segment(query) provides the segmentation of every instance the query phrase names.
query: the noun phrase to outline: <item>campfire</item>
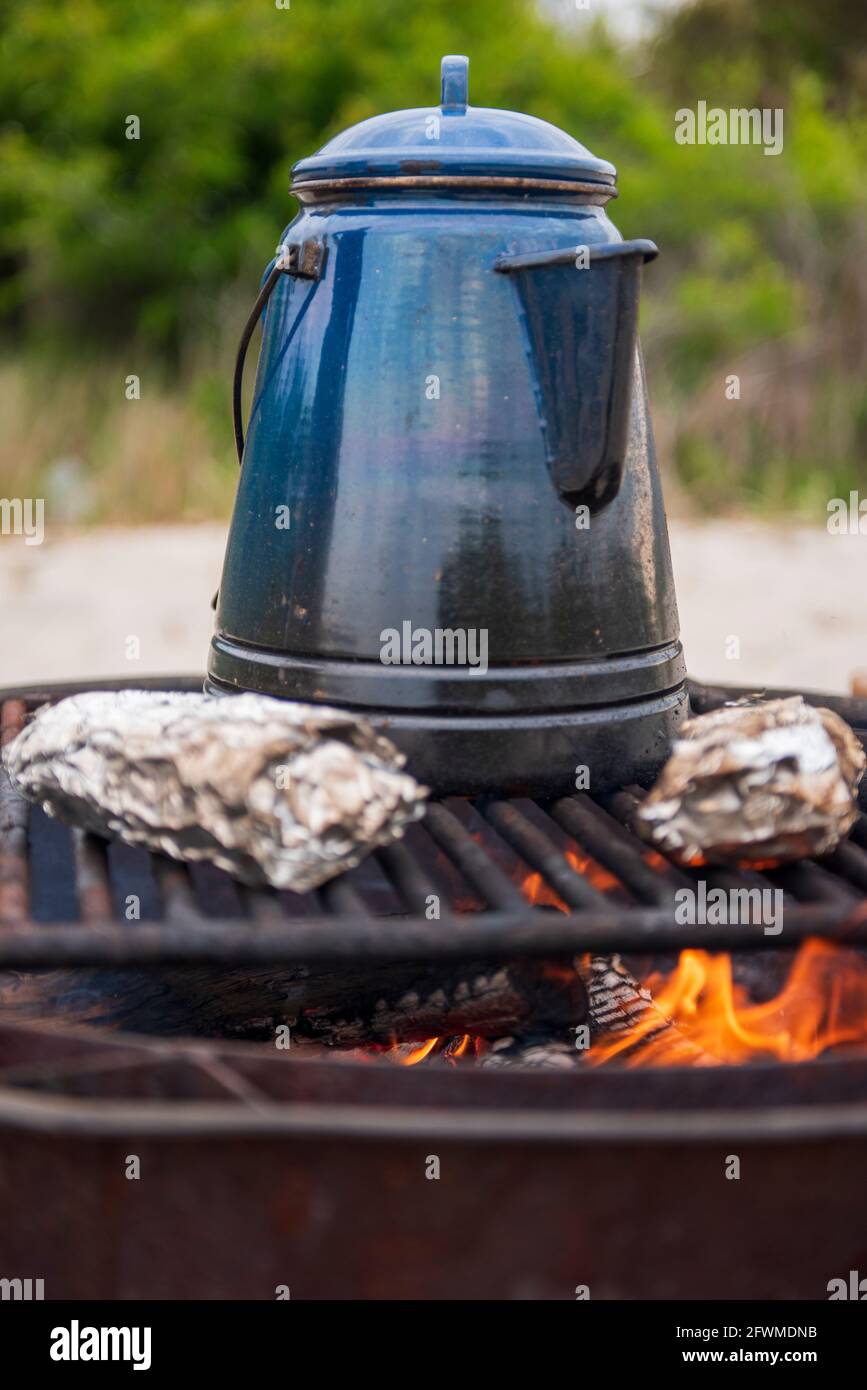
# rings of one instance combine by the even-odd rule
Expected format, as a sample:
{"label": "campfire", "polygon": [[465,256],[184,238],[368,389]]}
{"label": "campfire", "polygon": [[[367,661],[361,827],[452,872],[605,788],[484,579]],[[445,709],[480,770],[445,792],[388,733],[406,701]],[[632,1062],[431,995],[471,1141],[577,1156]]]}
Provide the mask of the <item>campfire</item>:
{"label": "campfire", "polygon": [[[417,1068],[522,1066],[571,1069],[734,1066],[757,1061],[793,1064],[867,1043],[867,964],[852,936],[862,935],[867,881],[867,822],[859,821],[847,842],[822,861],[723,869],[679,866],[632,834],[631,823],[645,793],[633,786],[595,801],[584,794],[552,800],[452,797],[430,801],[424,819],[356,868],[308,893],[242,886],[215,865],[185,865],[80,831],[72,834],[23,802],[8,783],[2,789],[6,825],[2,899],[6,923],[26,925],[26,934],[0,933],[0,955],[70,969],[4,988],[7,1006],[20,1016],[111,1021],[128,1029],[264,1040],[287,1028],[298,1059],[321,1055]],[[701,899],[736,891],[785,902],[787,932],[781,942],[736,922],[686,939],[672,924],[672,900],[686,889]],[[159,997],[135,983],[107,1010],[98,971],[84,983],[72,966],[161,960],[170,992]],[[110,927],[119,905],[133,902],[142,919],[137,929]],[[3,706],[7,738],[25,718],[26,701],[14,699]],[[222,922],[218,938],[201,929]]]}
{"label": "campfire", "polygon": [[[683,1065],[685,1061],[712,1066],[773,1058],[782,1062],[799,1062],[817,1057],[829,1049],[867,1044],[867,959],[849,948],[811,937],[800,945],[789,965],[783,986],[758,1001],[746,985],[737,981],[731,953],[684,949],[671,971],[653,970],[641,978],[639,990],[648,1006],[636,1016],[628,1009],[609,1032],[602,1028],[586,1052],[586,1063],[595,1066],[615,1061],[630,1067]],[[434,1037],[413,1048],[398,1044],[379,1050],[406,1067],[440,1059],[454,1063],[462,1059],[472,1062],[491,1050],[488,1040],[466,1034],[458,1038]],[[519,887],[531,905],[569,911],[539,873],[525,873]],[[565,860],[603,892],[617,889],[617,880],[593,860],[567,848]],[[590,956],[575,961],[577,975],[590,977],[594,968]],[[650,851],[644,856],[655,867],[666,865],[664,859]],[[625,974],[622,969],[617,982],[622,991]],[[691,1044],[695,1052],[689,1057],[684,1044]]]}
{"label": "campfire", "polygon": [[[302,894],[241,884],[216,865],[183,863],[52,820],[0,778],[0,1113],[22,1137],[14,1190],[30,1195],[25,1221],[6,1223],[23,1269],[33,1245],[31,1209],[50,1209],[38,1263],[62,1289],[85,1288],[56,1262],[69,1214],[59,1195],[82,1185],[81,1136],[106,1155],[94,1181],[109,1182],[121,1155],[144,1153],[147,1171],[166,1177],[140,1185],[157,1251],[206,1250],[207,1288],[221,1296],[262,1296],[234,1256],[270,1202],[269,1285],[285,1282],[287,1231],[308,1291],[334,1292],[333,1258],[312,1269],[308,1249],[331,1249],[352,1227],[356,1263],[338,1273],[345,1293],[430,1296],[432,1270],[438,1294],[526,1296],[526,1269],[536,1270],[530,1296],[560,1297],[590,1272],[594,1297],[730,1296],[729,1271],[737,1265],[746,1296],[816,1298],[836,1271],[853,1269],[862,1192],[867,999],[867,820],[861,815],[843,844],[821,859],[727,867],[677,865],[631,830],[643,793],[633,785],[600,797],[431,797],[423,819],[340,877]],[[779,893],[785,910],[782,934],[729,919],[713,927],[675,920],[676,893],[704,891]],[[492,1183],[509,1198],[495,1219],[510,1231],[504,1259],[464,1270],[469,1211],[478,1212]],[[385,1176],[397,1244],[383,1248],[382,1221],[359,1233],[359,1217]],[[60,1182],[39,1184],[29,1125],[50,1133]],[[53,691],[3,701],[4,737]],[[165,1264],[124,1288],[128,1296],[165,1288]],[[862,737],[867,730],[867,703],[840,701],[841,711]],[[726,1183],[723,1164],[741,1153],[751,1181]],[[418,1185],[441,1160],[444,1179],[425,1203]],[[729,693],[691,687],[694,708],[720,703]],[[177,1241],[178,1221],[195,1209],[195,1239]],[[575,1191],[595,1193],[573,1221]],[[666,1231],[654,1262],[642,1255]],[[227,1223],[211,1220],[215,1193]],[[108,1218],[123,1228],[123,1203]]]}
{"label": "campfire", "polygon": [[[770,1056],[784,1062],[802,1062],[837,1046],[867,1044],[867,961],[853,951],[818,939],[809,939],[800,946],[783,988],[764,1002],[753,1002],[746,988],[734,980],[731,954],[690,950],[682,951],[676,968],[668,976],[655,971],[643,981],[658,1011],[706,1055],[706,1064],[738,1063]],[[653,1023],[645,1017],[623,1036],[611,1040],[601,1039],[587,1058],[596,1065],[619,1057],[628,1065],[667,1065],[679,1060],[668,1029],[653,1029]]]}

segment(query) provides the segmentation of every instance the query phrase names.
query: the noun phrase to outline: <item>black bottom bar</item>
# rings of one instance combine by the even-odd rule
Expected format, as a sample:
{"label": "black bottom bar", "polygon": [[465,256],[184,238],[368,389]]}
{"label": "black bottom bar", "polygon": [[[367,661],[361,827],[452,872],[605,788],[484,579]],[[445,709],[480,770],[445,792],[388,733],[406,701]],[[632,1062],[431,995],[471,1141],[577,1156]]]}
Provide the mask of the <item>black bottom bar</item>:
{"label": "black bottom bar", "polygon": [[[270,1304],[184,1303],[52,1303],[0,1302],[5,1359],[20,1371],[58,1372],[63,1381],[103,1370],[113,1377],[137,1370],[161,1380],[172,1371],[219,1375],[219,1383],[262,1384],[299,1374],[298,1350],[305,1349],[305,1362],[326,1358],[330,1382],[359,1369],[365,1347],[385,1358],[413,1331],[412,1306],[386,1303],[380,1312],[365,1304],[362,1340],[347,1336],[358,1314],[345,1304],[310,1304],[282,1297]],[[437,1305],[437,1336],[441,1337],[448,1323],[470,1319],[474,1344],[483,1346],[487,1380],[496,1366],[498,1347],[504,1359],[522,1339],[531,1362],[544,1375],[552,1349],[532,1335],[547,1330],[581,1338],[575,1352],[583,1383],[595,1370],[611,1380],[616,1372],[663,1374],[675,1369],[698,1370],[713,1364],[732,1370],[755,1365],[776,1370],[794,1365],[810,1368],[818,1380],[858,1365],[863,1351],[864,1309],[850,1299],[814,1303],[597,1302],[563,1295],[572,1309],[544,1315],[544,1327],[534,1322],[538,1313],[527,1308],[512,1311],[508,1336],[503,1336],[501,1304]],[[340,1347],[345,1347],[346,1371],[340,1365]],[[466,1370],[466,1346],[460,1355]]]}

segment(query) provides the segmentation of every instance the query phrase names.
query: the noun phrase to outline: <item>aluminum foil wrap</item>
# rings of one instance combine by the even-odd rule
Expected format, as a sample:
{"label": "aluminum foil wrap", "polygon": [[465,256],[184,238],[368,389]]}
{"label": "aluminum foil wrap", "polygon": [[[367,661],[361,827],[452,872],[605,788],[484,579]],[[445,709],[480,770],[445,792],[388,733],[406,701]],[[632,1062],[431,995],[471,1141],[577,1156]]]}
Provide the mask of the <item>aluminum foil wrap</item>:
{"label": "aluminum foil wrap", "polygon": [[130,690],[79,694],[42,708],[5,750],[5,763],[13,786],[51,814],[96,833],[110,834],[185,861],[211,861],[243,881],[304,893],[358,863],[372,849],[400,837],[406,824],[423,815],[425,790],[401,769],[404,758],[389,741],[347,712],[248,694],[226,697]]}
{"label": "aluminum foil wrap", "polygon": [[758,703],[731,705],[685,722],[671,756],[655,786],[636,813],[636,830],[665,854],[683,865],[782,862],[829,853],[847,833],[858,815],[855,794],[865,766],[864,749],[847,724],[829,709],[810,707],[800,696]]}

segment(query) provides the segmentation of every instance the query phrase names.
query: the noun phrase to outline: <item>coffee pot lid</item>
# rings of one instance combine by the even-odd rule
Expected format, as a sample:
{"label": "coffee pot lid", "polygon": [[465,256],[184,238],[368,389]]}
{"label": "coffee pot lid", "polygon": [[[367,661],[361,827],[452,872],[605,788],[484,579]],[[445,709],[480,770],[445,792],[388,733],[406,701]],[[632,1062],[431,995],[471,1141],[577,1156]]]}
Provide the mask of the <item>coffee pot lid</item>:
{"label": "coffee pot lid", "polygon": [[544,180],[596,186],[612,195],[616,171],[611,164],[594,156],[586,147],[552,124],[524,113],[468,106],[468,57],[450,54],[441,60],[441,105],[393,112],[374,117],[350,127],[293,168],[293,187],[349,179],[360,185],[380,180],[412,184],[464,183],[470,179],[496,183],[507,179],[510,186],[529,181]]}

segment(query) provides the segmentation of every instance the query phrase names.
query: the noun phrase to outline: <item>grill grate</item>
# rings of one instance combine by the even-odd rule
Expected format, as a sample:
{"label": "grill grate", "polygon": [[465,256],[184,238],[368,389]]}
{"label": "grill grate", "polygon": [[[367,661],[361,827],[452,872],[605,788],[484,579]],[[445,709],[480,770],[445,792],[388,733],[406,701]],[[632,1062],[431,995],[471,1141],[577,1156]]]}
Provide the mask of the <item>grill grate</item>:
{"label": "grill grate", "polygon": [[[519,798],[447,799],[430,803],[424,822],[411,826],[404,838],[314,893],[300,895],[245,888],[211,865],[189,865],[65,827],[21,800],[0,772],[0,968],[75,965],[302,963],[357,959],[405,960],[488,959],[582,951],[661,951],[693,945],[720,949],[791,946],[810,934],[867,944],[867,817],[861,816],[848,841],[827,858],[762,873],[721,869],[681,870],[644,845],[627,827],[643,791],[630,787],[598,801],[583,793],[548,802]],[[703,878],[710,887],[782,889],[785,898],[783,936],[767,936],[761,926],[683,926],[674,919],[674,892]],[[15,735],[30,710],[73,691],[67,687],[8,693],[2,704],[3,741]],[[843,714],[863,740],[867,737],[867,701],[809,696]],[[701,713],[743,693],[734,690],[692,686],[692,706]],[[192,682],[164,681],[162,688],[191,688]],[[535,906],[525,892],[532,878]]]}

